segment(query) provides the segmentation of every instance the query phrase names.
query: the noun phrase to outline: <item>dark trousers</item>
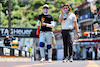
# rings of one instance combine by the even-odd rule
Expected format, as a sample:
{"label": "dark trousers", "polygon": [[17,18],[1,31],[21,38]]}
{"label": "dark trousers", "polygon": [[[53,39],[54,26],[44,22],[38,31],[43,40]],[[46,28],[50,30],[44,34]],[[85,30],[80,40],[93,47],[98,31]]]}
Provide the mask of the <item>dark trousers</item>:
{"label": "dark trousers", "polygon": [[[69,53],[69,56],[73,55],[73,48],[72,44],[73,44],[70,33],[70,30],[62,30],[63,43],[64,49],[64,57],[65,59],[68,55]],[[68,51],[68,49],[69,49],[69,50]]]}

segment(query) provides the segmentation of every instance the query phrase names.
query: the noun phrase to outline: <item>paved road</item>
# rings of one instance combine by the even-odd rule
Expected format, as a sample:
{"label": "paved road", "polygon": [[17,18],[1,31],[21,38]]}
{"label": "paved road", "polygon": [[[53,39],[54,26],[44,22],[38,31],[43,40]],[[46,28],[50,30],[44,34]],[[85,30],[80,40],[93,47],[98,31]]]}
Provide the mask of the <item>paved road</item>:
{"label": "paved road", "polygon": [[51,63],[49,63],[46,61],[42,63],[38,62],[40,61],[28,62],[0,62],[0,67],[100,67],[100,60],[94,61],[96,60],[90,61],[92,60],[82,60],[84,61],[80,60],[82,61],[78,60],[80,61],[76,60],[78,61],[70,62],[62,63],[62,61],[54,61]]}

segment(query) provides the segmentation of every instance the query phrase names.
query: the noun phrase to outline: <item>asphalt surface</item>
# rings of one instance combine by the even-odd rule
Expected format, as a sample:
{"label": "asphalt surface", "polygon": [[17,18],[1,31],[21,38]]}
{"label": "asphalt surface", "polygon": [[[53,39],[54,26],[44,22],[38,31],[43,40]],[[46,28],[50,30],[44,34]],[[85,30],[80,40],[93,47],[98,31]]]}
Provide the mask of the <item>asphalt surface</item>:
{"label": "asphalt surface", "polygon": [[73,60],[75,61],[71,62],[62,63],[62,61],[53,61],[52,63],[48,63],[48,61],[43,61],[45,62],[41,63],[39,61],[25,62],[20,62],[22,61],[18,62],[0,62],[0,67],[100,67],[100,60],[95,61],[97,60],[81,60],[77,61],[79,60]]}

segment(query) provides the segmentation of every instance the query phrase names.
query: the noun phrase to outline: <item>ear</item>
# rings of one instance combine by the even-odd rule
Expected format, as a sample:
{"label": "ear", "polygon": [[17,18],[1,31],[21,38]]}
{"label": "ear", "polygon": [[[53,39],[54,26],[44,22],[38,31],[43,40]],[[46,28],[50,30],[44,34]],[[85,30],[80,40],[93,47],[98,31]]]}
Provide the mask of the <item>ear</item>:
{"label": "ear", "polygon": [[71,7],[69,7],[69,11],[71,11]]}

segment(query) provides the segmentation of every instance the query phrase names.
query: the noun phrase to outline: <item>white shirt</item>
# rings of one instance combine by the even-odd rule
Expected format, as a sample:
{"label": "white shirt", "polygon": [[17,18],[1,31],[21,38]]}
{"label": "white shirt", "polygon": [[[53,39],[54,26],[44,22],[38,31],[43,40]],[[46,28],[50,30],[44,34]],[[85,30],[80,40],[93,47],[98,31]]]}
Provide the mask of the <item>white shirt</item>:
{"label": "white shirt", "polygon": [[27,47],[23,47],[24,52],[25,51],[28,51],[28,48]]}
{"label": "white shirt", "polygon": [[91,47],[89,50],[89,53],[94,51],[93,50]]}
{"label": "white shirt", "polygon": [[[68,14],[68,17],[66,13],[63,13],[63,19],[66,18],[68,19],[62,21],[62,29],[64,30],[71,29],[75,28],[73,26],[73,21],[77,21],[75,14],[71,13]],[[59,16],[60,19],[61,15],[61,13]]]}

